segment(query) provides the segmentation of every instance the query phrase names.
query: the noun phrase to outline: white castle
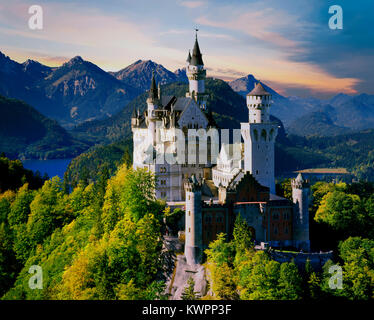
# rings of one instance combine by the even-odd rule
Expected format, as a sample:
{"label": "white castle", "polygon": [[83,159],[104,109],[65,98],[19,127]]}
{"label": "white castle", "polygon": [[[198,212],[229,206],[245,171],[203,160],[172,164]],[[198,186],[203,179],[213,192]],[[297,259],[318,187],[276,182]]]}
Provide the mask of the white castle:
{"label": "white castle", "polygon": [[[300,175],[292,181],[293,195],[293,202],[275,195],[274,160],[274,147],[278,128],[277,123],[270,120],[269,111],[271,104],[271,96],[259,82],[254,89],[247,94],[248,122],[242,123],[238,134],[244,139],[232,144],[220,142],[213,134],[218,131],[211,112],[207,105],[208,96],[205,92],[206,72],[196,35],[192,56],[188,53],[186,71],[189,81],[189,89],[185,97],[167,96],[162,94],[160,86],[157,87],[153,73],[146,109],[143,113],[134,109],[131,120],[134,146],[133,168],[147,168],[157,176],[156,197],[167,201],[169,206],[182,206],[185,210],[185,252],[188,263],[192,264],[200,261],[202,252],[219,232],[231,233],[236,214],[241,214],[253,229],[255,240],[275,245],[295,247],[299,249],[309,250],[308,182]],[[207,132],[205,137],[196,138],[196,130]],[[179,149],[181,142],[188,147]],[[163,161],[168,158],[174,161]],[[205,143],[206,148],[200,148]]]}
{"label": "white castle", "polygon": [[216,160],[217,166],[213,166],[210,156],[212,149],[219,146],[208,144],[207,153],[208,161],[204,164],[199,163],[198,142],[196,142],[197,155],[193,155],[196,159],[195,163],[191,163],[186,152],[185,157],[185,164],[171,164],[167,162],[160,164],[155,154],[175,153],[177,148],[176,139],[176,128],[181,129],[187,137],[187,129],[205,129],[216,128],[212,115],[206,104],[208,97],[205,92],[205,84],[206,72],[196,35],[195,43],[192,54],[188,53],[186,71],[189,81],[189,90],[185,97],[163,96],[160,88],[157,84],[153,75],[147,103],[147,110],[142,114],[138,111],[134,110],[131,121],[134,145],[133,168],[147,168],[156,174],[158,178],[158,185],[156,191],[157,198],[163,198],[170,202],[183,201],[185,197],[184,184],[183,180],[193,174],[198,178],[212,179],[216,187],[225,186],[240,170],[249,171],[257,180],[261,184],[270,188],[270,193],[275,193],[274,166],[274,145],[277,132],[277,124],[269,120],[269,110],[271,102],[271,96],[259,82],[247,96],[247,105],[249,112],[249,122],[241,124],[241,131],[244,141],[244,153],[241,144],[228,145],[223,143],[219,156]]}

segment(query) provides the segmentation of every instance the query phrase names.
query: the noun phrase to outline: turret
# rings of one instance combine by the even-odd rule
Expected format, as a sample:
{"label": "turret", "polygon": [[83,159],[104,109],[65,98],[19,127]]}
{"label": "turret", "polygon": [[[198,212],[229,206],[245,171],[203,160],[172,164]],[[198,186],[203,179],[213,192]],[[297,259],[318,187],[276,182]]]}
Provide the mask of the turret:
{"label": "turret", "polygon": [[193,265],[201,263],[203,251],[202,244],[202,204],[201,202],[202,186],[201,182],[198,181],[194,175],[185,182],[184,186],[186,194],[185,229],[185,254],[188,265]]}
{"label": "turret", "polygon": [[205,86],[206,70],[204,69],[204,65],[196,33],[194,47],[192,51],[192,57],[189,51],[186,63],[186,73],[189,80],[189,92],[185,95],[194,99],[202,110],[206,110],[207,95],[205,95]]}
{"label": "turret", "polygon": [[293,228],[293,238],[295,243],[295,247],[306,251],[310,251],[309,226],[309,204],[310,186],[308,181],[304,179],[300,172],[297,177],[291,180],[292,192],[292,198],[295,205],[294,209]]}
{"label": "turret", "polygon": [[263,123],[269,121],[269,110],[271,98],[271,94],[265,90],[260,82],[258,82],[252,91],[248,93],[246,99],[249,112],[249,123]]}

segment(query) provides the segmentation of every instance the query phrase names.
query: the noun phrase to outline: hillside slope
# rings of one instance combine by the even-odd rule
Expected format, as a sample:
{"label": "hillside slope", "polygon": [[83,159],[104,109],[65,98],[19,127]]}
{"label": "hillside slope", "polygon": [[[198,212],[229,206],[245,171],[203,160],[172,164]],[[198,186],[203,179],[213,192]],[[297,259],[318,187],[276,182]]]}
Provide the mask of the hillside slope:
{"label": "hillside slope", "polygon": [[77,155],[88,148],[88,145],[77,141],[64,129],[54,120],[48,119],[33,108],[20,100],[11,99],[0,96],[0,152],[4,152],[9,158],[39,158],[43,159],[50,158],[64,158],[73,157]]}

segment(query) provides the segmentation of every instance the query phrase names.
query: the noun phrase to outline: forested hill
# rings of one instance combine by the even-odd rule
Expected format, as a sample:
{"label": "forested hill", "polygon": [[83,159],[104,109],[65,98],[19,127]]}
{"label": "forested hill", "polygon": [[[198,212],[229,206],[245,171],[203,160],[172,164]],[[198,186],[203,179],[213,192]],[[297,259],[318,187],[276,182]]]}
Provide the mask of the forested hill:
{"label": "forested hill", "polygon": [[88,148],[87,144],[77,141],[63,128],[55,121],[44,116],[29,105],[19,100],[6,98],[0,95],[0,152],[4,152],[9,158],[40,158],[44,159],[53,158],[64,158],[73,157],[79,154]]}

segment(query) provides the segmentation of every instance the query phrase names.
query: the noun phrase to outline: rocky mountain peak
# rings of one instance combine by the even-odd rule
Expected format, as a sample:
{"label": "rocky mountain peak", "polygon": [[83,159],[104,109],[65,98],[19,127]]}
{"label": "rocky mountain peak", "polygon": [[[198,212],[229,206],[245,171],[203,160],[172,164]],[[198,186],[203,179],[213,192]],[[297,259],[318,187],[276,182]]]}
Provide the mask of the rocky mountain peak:
{"label": "rocky mountain peak", "polygon": [[70,67],[73,66],[80,64],[85,62],[82,58],[81,56],[76,56],[74,57],[64,64],[65,65]]}

